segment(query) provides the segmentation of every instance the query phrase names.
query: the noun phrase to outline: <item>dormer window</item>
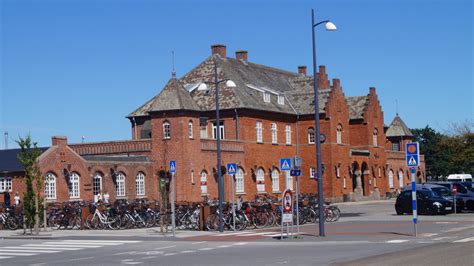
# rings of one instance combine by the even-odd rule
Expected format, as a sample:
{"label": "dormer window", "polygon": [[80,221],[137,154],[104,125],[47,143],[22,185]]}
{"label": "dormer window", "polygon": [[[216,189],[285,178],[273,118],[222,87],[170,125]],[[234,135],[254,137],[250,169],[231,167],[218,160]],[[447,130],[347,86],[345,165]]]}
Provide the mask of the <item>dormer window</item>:
{"label": "dormer window", "polygon": [[283,105],[284,105],[284,97],[280,95],[278,95],[278,104]]}
{"label": "dormer window", "polygon": [[266,92],[263,92],[263,96],[264,102],[270,103],[270,94]]}

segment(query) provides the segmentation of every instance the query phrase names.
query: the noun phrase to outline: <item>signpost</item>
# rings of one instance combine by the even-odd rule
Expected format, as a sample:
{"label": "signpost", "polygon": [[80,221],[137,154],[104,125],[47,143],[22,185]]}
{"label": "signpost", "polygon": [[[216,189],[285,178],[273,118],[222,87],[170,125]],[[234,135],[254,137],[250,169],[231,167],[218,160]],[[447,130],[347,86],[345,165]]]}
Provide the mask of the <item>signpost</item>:
{"label": "signpost", "polygon": [[232,191],[231,196],[232,194],[232,212],[233,226],[233,230],[236,231],[235,224],[235,201],[234,203],[235,197],[235,188],[234,184],[235,180],[235,175],[237,171],[237,164],[235,163],[231,163],[227,164],[227,172],[231,177]]}
{"label": "signpost", "polygon": [[454,211],[455,215],[457,213],[456,204],[456,200],[457,188],[455,184],[453,184],[452,192],[453,196],[454,207]]}
{"label": "signpost", "polygon": [[172,160],[169,163],[169,171],[172,175],[171,186],[171,202],[172,222],[172,229],[173,237],[175,237],[175,181],[176,165],[176,161]]}
{"label": "signpost", "polygon": [[413,142],[411,143],[407,143],[406,146],[406,162],[407,166],[411,167],[412,192],[412,204],[413,216],[414,230],[415,238],[417,235],[417,201],[416,192],[415,171],[415,167],[419,166],[419,143],[417,142]]}
{"label": "signpost", "polygon": [[285,222],[287,225],[287,238],[289,233],[288,227],[288,223],[291,223],[293,227],[293,201],[292,192],[290,189],[286,189],[283,193],[281,205],[282,210],[281,231],[281,239],[283,239],[283,229]]}
{"label": "signpost", "polygon": [[[296,204],[296,218],[297,232],[299,235],[300,230],[299,223],[299,196],[300,192],[299,182],[299,178],[301,175],[301,170],[299,169],[293,169],[290,171],[290,175],[295,177],[297,178],[296,187],[296,200],[295,198]],[[297,164],[295,162],[295,168]]]}

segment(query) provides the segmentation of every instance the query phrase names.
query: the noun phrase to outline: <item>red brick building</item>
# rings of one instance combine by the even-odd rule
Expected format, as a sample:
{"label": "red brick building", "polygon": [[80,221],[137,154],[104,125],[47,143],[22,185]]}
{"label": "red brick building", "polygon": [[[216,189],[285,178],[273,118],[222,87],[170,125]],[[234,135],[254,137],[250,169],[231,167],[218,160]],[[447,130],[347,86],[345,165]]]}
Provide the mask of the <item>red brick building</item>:
{"label": "red brick building", "polygon": [[[131,121],[132,140],[81,144],[68,144],[66,137],[53,137],[52,146],[45,150],[39,159],[41,169],[47,179],[45,193],[51,201],[91,200],[94,194],[107,191],[112,199],[119,198],[131,199],[145,197],[152,200],[159,199],[160,179],[165,177],[170,159],[177,161],[176,184],[176,201],[201,201],[204,197],[217,198],[216,155],[216,129],[221,131],[222,165],[232,162],[237,163],[239,168],[236,176],[236,193],[252,200],[256,194],[278,195],[287,188],[296,189],[296,181],[288,172],[279,170],[279,158],[299,156],[303,162],[300,184],[302,193],[315,193],[317,186],[314,176],[316,166],[313,90],[313,77],[307,76],[305,66],[298,67],[298,72],[291,72],[249,62],[247,51],[237,51],[234,59],[227,56],[225,45],[212,45],[212,55],[179,79],[172,77],[160,93],[126,117]],[[412,140],[413,136],[398,114],[388,128],[384,124],[384,116],[375,88],[370,88],[367,95],[351,97],[346,96],[338,79],[329,80],[324,66],[319,66],[318,81],[319,120],[321,125],[322,141],[323,185],[325,197],[333,201],[375,199],[389,191],[409,182],[408,169],[405,165],[403,145]],[[21,192],[24,188],[21,182],[22,169],[3,162],[0,166],[0,189],[10,189]],[[233,80],[236,88],[227,88],[224,83],[219,85],[219,96],[221,119],[220,125],[215,124],[215,89],[212,84],[208,90],[201,90],[200,84],[214,81],[214,64],[217,64],[219,80]],[[424,157],[417,171],[418,183],[424,180]],[[226,199],[230,194],[230,177],[225,175]],[[15,151],[0,151],[0,158],[12,157]]]}

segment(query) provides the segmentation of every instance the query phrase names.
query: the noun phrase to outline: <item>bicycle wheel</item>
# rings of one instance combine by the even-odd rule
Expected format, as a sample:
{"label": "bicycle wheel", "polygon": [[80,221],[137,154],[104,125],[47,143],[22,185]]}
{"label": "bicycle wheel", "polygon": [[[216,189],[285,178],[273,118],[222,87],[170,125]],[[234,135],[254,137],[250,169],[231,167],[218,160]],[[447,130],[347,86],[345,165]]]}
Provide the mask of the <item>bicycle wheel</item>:
{"label": "bicycle wheel", "polygon": [[7,217],[6,222],[6,227],[11,230],[16,230],[19,226],[15,218],[13,217]]}
{"label": "bicycle wheel", "polygon": [[86,219],[85,226],[89,229],[94,230],[99,228],[100,221],[99,221],[98,217],[93,215],[94,214],[90,214]]}
{"label": "bicycle wheel", "polygon": [[210,231],[215,231],[219,229],[219,219],[217,215],[215,214],[210,214],[206,219],[206,229]]}
{"label": "bicycle wheel", "polygon": [[268,216],[266,213],[258,212],[254,215],[253,219],[254,227],[258,229],[261,229],[267,226],[268,222]]}
{"label": "bicycle wheel", "polygon": [[69,227],[70,225],[71,229],[76,230],[81,229],[82,225],[82,220],[80,216],[74,216],[69,219]]}

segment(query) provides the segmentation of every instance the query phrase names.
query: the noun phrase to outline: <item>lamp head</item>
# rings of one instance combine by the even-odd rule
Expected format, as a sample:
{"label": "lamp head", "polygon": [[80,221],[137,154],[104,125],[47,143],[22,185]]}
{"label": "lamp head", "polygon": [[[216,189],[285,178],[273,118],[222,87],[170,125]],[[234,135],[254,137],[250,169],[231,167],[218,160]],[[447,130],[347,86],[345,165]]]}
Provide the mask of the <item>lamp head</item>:
{"label": "lamp head", "polygon": [[325,26],[327,31],[335,31],[337,29],[335,24],[333,22],[329,21],[325,24]]}
{"label": "lamp head", "polygon": [[198,88],[198,91],[206,91],[208,90],[208,86],[204,83],[202,83],[198,86],[197,90]]}
{"label": "lamp head", "polygon": [[230,88],[235,88],[236,86],[235,82],[234,82],[231,80],[227,80],[226,82],[226,86]]}

